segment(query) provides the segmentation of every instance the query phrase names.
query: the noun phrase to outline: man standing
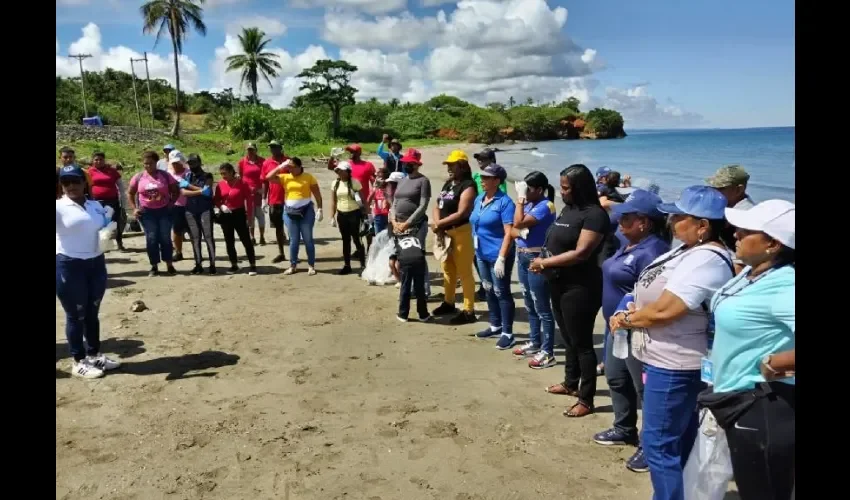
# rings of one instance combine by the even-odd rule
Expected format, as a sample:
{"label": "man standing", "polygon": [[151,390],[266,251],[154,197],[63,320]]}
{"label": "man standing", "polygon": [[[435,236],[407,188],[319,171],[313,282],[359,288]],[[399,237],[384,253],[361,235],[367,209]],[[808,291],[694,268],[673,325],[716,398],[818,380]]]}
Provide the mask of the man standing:
{"label": "man standing", "polygon": [[[271,226],[275,229],[277,243],[279,250],[279,255],[274,258],[272,262],[277,263],[285,261],[284,245],[288,243],[284,232],[283,209],[285,198],[285,192],[281,183],[276,179],[270,182],[266,178],[270,172],[289,159],[284,153],[283,146],[277,141],[273,140],[268,144],[272,157],[263,162],[262,172],[263,186],[263,209],[268,208]],[[288,168],[284,168],[280,173],[289,173]]]}
{"label": "man standing", "polygon": [[262,208],[263,188],[262,175],[262,170],[265,159],[261,157],[257,154],[257,145],[254,143],[248,143],[246,147],[246,156],[241,159],[238,164],[238,173],[242,180],[248,187],[250,191],[250,197],[247,214],[249,227],[251,235],[252,244],[256,246],[255,231],[255,220],[259,223],[260,241],[260,245],[265,245],[264,233],[265,231],[265,216]]}
{"label": "man standing", "polygon": [[169,165],[168,160],[170,153],[175,149],[175,146],[171,144],[167,144],[162,148],[163,154],[162,158],[157,162],[157,169],[163,171],[169,171]]}
{"label": "man standing", "polygon": [[[383,134],[382,142],[380,143],[376,152],[383,160],[388,173],[396,172],[400,172],[406,175],[406,172],[403,171],[401,160],[402,156],[400,153],[402,146],[401,142],[396,139],[392,138],[387,134]],[[388,144],[389,152],[384,149],[386,144]]]}
{"label": "man standing", "polygon": [[[59,179],[60,175],[60,170],[62,167],[73,166],[78,166],[76,162],[75,150],[67,146],[60,149],[60,165],[56,167],[56,199],[62,198],[63,194]],[[87,169],[81,169],[84,174],[85,178],[84,193],[87,198],[91,198],[90,191],[92,183],[90,174]]]}
{"label": "man standing", "polygon": [[[741,165],[726,165],[717,170],[714,176],[706,179],[707,184],[719,190],[726,198],[728,207],[744,210],[748,210],[756,204],[746,192],[747,184],[750,177],[747,171]],[[730,249],[734,250],[736,245],[735,228],[727,223],[725,228],[721,234],[721,239]],[[737,258],[733,260],[736,274],[740,272],[745,265]]]}
{"label": "man standing", "polygon": [[[480,170],[484,170],[488,166],[492,164],[496,164],[496,159],[495,150],[488,148],[486,148],[472,156],[477,160]],[[476,172],[471,175],[477,187],[477,191],[479,194],[484,192],[481,181],[481,176],[480,172]],[[502,180],[499,186],[499,190],[504,193],[507,193],[507,187],[506,180]]]}

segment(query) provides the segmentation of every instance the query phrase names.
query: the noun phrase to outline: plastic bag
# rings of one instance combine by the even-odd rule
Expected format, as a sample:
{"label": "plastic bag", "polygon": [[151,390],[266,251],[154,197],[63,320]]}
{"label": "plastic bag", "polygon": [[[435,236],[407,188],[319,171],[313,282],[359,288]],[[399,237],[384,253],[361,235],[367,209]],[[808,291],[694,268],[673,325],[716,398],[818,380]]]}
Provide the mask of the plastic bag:
{"label": "plastic bag", "polygon": [[117,229],[117,223],[113,221],[98,231],[98,238],[99,248],[101,252],[108,252],[114,248],[114,236]]}
{"label": "plastic bag", "polygon": [[714,417],[708,409],[701,409],[700,414],[700,425],[696,440],[683,471],[685,490],[684,500],[723,500],[728,488],[728,484],[733,478],[733,471],[731,461],[731,457],[725,432],[717,423]]}
{"label": "plastic bag", "polygon": [[384,285],[396,283],[396,281],[390,270],[389,265],[390,256],[394,254],[395,250],[393,239],[389,234],[387,230],[383,230],[376,235],[369,250],[365,268],[361,275],[362,279],[372,285]]}
{"label": "plastic bag", "polygon": [[333,158],[338,159],[343,155],[345,154],[345,149],[341,147],[331,148],[330,156]]}

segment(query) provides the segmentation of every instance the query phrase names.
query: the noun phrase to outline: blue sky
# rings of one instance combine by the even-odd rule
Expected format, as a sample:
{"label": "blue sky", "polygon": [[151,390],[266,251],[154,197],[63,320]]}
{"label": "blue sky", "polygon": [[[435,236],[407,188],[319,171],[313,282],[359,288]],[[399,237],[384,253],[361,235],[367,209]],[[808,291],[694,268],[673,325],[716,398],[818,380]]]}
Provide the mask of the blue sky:
{"label": "blue sky", "polygon": [[[795,92],[794,3],[788,0],[642,1],[468,0],[461,2],[433,0],[207,0],[205,11],[207,37],[192,36],[184,47],[180,76],[192,90],[238,87],[238,75],[224,73],[223,58],[240,51],[234,35],[243,26],[259,26],[268,33],[284,68],[272,87],[261,87],[261,99],[283,107],[298,93],[295,74],[319,58],[345,58],[360,68],[354,82],[363,98],[422,100],[441,91],[480,103],[530,97],[543,102],[577,96],[588,105],[612,107],[625,115],[627,128],[793,126]],[[138,10],[141,0],[57,0],[57,75],[74,75],[76,64],[64,57],[70,49],[91,51],[95,57],[86,62],[88,70],[101,70],[107,67],[128,70],[129,58],[150,51],[152,76],[174,80],[168,39],[153,49],[153,37],[142,34]]]}

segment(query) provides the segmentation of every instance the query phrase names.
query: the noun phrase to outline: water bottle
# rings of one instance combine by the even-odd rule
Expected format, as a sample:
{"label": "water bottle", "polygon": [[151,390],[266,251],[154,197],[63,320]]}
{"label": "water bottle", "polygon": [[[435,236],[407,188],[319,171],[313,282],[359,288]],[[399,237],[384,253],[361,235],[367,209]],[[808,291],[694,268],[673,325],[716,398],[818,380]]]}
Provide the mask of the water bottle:
{"label": "water bottle", "polygon": [[612,351],[614,356],[619,359],[626,359],[629,353],[628,330],[622,328],[615,330],[614,335]]}

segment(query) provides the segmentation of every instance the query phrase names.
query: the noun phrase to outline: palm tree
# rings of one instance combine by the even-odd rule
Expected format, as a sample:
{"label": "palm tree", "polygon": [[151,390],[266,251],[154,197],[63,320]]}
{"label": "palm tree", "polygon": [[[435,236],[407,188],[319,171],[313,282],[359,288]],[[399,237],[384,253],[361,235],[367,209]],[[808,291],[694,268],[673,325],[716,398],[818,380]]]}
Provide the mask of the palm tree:
{"label": "palm tree", "polygon": [[230,56],[225,60],[228,64],[227,71],[236,71],[241,70],[241,84],[250,87],[253,97],[254,103],[259,103],[257,87],[259,76],[263,77],[270,87],[273,87],[270,77],[277,77],[281,66],[277,60],[279,56],[275,53],[263,51],[271,39],[264,39],[265,33],[257,27],[251,28],[243,28],[243,32],[238,36],[244,53]]}
{"label": "palm tree", "polygon": [[178,57],[182,52],[183,44],[192,28],[203,36],[206,36],[206,27],[202,19],[204,0],[150,0],[141,6],[140,11],[143,18],[143,32],[147,34],[156,32],[155,47],[166,31],[172,40],[176,89],[175,112],[175,121],[171,132],[171,136],[178,136],[180,128],[180,111],[181,107],[180,90],[180,78],[178,62]]}
{"label": "palm tree", "polygon": [[515,104],[516,101],[515,100],[513,96],[510,96],[508,103],[509,108],[512,108]]}

